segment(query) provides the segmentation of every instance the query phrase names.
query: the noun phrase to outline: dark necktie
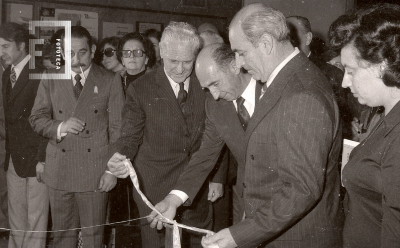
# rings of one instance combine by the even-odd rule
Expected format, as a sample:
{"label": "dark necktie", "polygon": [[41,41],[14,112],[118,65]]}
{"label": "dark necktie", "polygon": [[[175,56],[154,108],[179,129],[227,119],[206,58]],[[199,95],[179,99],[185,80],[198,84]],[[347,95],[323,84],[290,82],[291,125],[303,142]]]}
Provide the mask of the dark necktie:
{"label": "dark necktie", "polygon": [[183,83],[179,83],[179,87],[180,87],[177,98],[177,101],[180,106],[182,110],[183,111],[185,103],[186,103],[187,97],[187,93],[185,89],[184,88],[184,83],[182,82]]}
{"label": "dark necktie", "polygon": [[236,101],[237,105],[238,116],[244,130],[246,131],[247,125],[250,119],[250,116],[245,106],[244,105],[245,100],[244,98],[240,96]]}
{"label": "dark necktie", "polygon": [[80,94],[82,91],[83,87],[81,82],[81,78],[80,74],[76,74],[75,78],[76,82],[75,86],[73,88],[74,94],[77,100],[79,99]]}
{"label": "dark necktie", "polygon": [[14,66],[11,71],[10,78],[12,88],[13,88],[16,82],[16,73],[14,69]]}

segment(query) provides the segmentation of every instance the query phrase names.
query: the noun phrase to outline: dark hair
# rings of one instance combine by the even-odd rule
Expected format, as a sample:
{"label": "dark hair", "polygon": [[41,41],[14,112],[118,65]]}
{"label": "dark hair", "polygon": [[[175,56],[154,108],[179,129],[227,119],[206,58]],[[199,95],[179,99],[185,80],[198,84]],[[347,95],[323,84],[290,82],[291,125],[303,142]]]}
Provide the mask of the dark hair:
{"label": "dark hair", "polygon": [[29,37],[30,39],[29,31],[21,25],[13,22],[7,22],[9,23],[5,23],[0,26],[0,38],[4,38],[3,39],[11,42],[15,42],[18,47],[21,43],[25,43],[25,49],[26,53],[29,53]]}
{"label": "dark hair", "polygon": [[211,52],[211,56],[214,61],[218,67],[220,69],[225,72],[229,71],[229,66],[232,61],[235,60],[235,54],[228,45],[221,43],[219,44],[214,44],[216,48]]}
{"label": "dark hair", "polygon": [[288,18],[287,16],[287,20],[289,18],[296,18],[299,22],[299,23],[302,27],[304,32],[309,33],[307,32],[312,32],[311,27],[310,21],[305,17],[299,16],[289,16]]}
{"label": "dark hair", "polygon": [[289,39],[291,44],[295,47],[299,47],[301,42],[300,43],[300,39],[298,35],[296,27],[291,23],[289,22],[287,22],[287,24],[289,31]]}
{"label": "dark hair", "polygon": [[118,48],[119,42],[121,38],[114,36],[110,37],[107,37],[101,40],[99,44],[96,49],[93,60],[93,63],[103,67],[102,60],[103,62],[103,55],[102,51],[103,51],[106,44],[110,44],[112,46],[117,50]]}
{"label": "dark hair", "polygon": [[382,79],[386,86],[400,88],[400,6],[393,4],[380,4],[358,11],[353,17],[353,24],[346,35],[344,39],[341,40],[342,47],[352,44],[355,48],[360,59],[372,64],[377,64],[385,62],[386,68],[383,74]]}
{"label": "dark hair", "polygon": [[[71,38],[86,38],[87,42],[89,46],[89,51],[91,54],[91,50],[93,43],[94,45],[92,37],[86,28],[85,28],[81,26],[72,26],[71,29]],[[62,41],[65,37],[65,32],[61,32],[61,39]],[[64,42],[61,43],[64,44]]]}
{"label": "dark hair", "polygon": [[137,32],[132,32],[134,33],[129,33],[123,36],[119,43],[117,51],[118,51],[117,56],[120,62],[122,62],[122,53],[123,47],[125,43],[131,40],[135,40],[141,42],[144,48],[144,50],[148,59],[147,67],[152,68],[154,65],[156,61],[155,53],[153,45],[149,39],[145,36]]}
{"label": "dark hair", "polygon": [[144,35],[145,35],[149,38],[155,38],[159,41],[157,42],[160,42],[162,33],[161,32],[156,30],[157,29],[149,29],[145,31]]}

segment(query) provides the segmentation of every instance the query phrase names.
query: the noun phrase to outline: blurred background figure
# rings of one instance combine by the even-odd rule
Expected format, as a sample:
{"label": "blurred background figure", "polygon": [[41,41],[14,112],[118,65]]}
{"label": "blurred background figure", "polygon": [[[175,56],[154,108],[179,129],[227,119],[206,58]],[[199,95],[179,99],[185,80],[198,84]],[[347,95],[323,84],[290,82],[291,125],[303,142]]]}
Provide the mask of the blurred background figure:
{"label": "blurred background figure", "polygon": [[207,30],[200,33],[200,36],[203,43],[203,47],[204,47],[211,44],[223,44],[224,42],[223,38],[219,35],[220,34],[213,31]]}
{"label": "blurred background figure", "polygon": [[199,34],[205,31],[211,31],[215,33],[218,33],[219,34],[218,28],[213,24],[209,23],[203,23],[200,25],[199,26],[197,30]]}
{"label": "blurred background figure", "polygon": [[153,45],[156,59],[156,63],[155,64],[151,69],[154,69],[159,66],[162,65],[162,60],[160,56],[160,50],[159,43],[161,39],[161,32],[154,29],[150,29],[146,31],[145,34],[151,42]]}
{"label": "blurred background figure", "polygon": [[145,36],[137,32],[129,33],[122,37],[118,47],[118,57],[126,69],[124,80],[124,92],[131,83],[141,76],[144,75],[149,68],[152,68],[156,61],[153,45],[149,39]]}
{"label": "blurred background figure", "polygon": [[[4,170],[5,156],[6,156],[5,147],[6,134],[5,133],[5,124],[3,102],[3,96],[4,95],[0,94],[0,228],[9,228],[8,209],[7,187],[6,174]],[[8,66],[0,56],[0,79],[1,79],[4,71]],[[9,231],[0,230],[0,239],[8,239]],[[0,81],[0,90],[2,89],[3,85],[2,81]]]}

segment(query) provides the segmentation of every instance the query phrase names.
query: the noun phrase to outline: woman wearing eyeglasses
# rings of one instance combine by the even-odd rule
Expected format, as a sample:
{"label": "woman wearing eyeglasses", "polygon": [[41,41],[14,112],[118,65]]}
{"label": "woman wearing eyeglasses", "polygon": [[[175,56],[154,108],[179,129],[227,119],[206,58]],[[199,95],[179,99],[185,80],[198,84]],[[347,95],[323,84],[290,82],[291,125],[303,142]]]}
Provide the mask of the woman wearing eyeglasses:
{"label": "woman wearing eyeglasses", "polygon": [[135,80],[139,77],[145,74],[147,69],[152,67],[156,61],[155,56],[153,45],[149,39],[145,36],[137,32],[129,33],[122,37],[118,47],[118,55],[124,66],[126,67],[126,71],[124,83],[124,91],[128,88],[129,84]]}
{"label": "woman wearing eyeglasses", "polygon": [[117,49],[120,39],[119,37],[105,37],[100,43],[95,53],[94,59],[94,63],[101,66],[105,67],[105,68],[114,72],[122,72],[126,69],[124,67],[118,59],[117,56]]}

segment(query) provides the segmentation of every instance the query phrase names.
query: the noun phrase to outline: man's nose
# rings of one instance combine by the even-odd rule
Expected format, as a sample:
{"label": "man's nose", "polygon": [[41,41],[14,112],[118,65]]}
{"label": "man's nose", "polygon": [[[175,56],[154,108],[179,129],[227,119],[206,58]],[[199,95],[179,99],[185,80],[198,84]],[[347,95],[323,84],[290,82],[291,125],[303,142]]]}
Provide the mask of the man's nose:
{"label": "man's nose", "polygon": [[351,86],[351,84],[352,84],[350,79],[347,77],[350,77],[346,74],[348,73],[345,73],[342,81],[342,86],[343,88],[347,88]]}
{"label": "man's nose", "polygon": [[240,57],[238,53],[235,53],[235,55],[236,67],[239,68],[243,67],[244,63],[245,65],[244,59],[241,55]]}
{"label": "man's nose", "polygon": [[182,62],[178,63],[178,66],[176,67],[176,71],[179,73],[182,73],[183,71],[183,63]]}
{"label": "man's nose", "polygon": [[210,92],[215,100],[218,100],[219,98],[219,92],[215,90],[210,90]]}

